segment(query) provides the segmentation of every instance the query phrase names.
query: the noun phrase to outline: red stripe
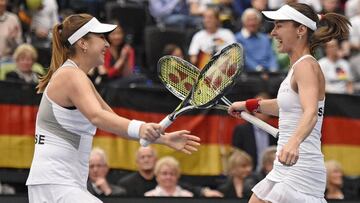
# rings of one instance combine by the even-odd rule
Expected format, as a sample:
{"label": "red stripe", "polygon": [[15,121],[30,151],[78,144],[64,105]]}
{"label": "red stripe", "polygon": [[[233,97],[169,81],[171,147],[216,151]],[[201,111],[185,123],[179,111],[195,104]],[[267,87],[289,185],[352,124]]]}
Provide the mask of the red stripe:
{"label": "red stripe", "polygon": [[354,119],[342,117],[341,117],[328,116],[324,118],[323,128],[322,131],[323,135],[322,142],[324,144],[331,144],[360,146],[360,132],[359,134],[360,126],[360,119]]}
{"label": "red stripe", "polygon": [[0,105],[0,134],[15,135],[33,136],[35,131],[35,125],[36,115],[38,107],[36,106],[14,105],[9,105],[4,104]]}

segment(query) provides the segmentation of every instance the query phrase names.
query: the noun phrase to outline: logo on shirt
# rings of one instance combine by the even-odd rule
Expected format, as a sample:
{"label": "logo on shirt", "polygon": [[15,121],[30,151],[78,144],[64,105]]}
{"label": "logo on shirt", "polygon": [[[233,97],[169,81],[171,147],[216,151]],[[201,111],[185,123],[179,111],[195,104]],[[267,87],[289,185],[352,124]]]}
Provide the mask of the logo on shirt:
{"label": "logo on shirt", "polygon": [[36,134],[35,137],[35,144],[46,144],[44,143],[45,139],[45,135],[40,135]]}
{"label": "logo on shirt", "polygon": [[318,115],[319,117],[323,116],[324,113],[323,108],[324,107],[320,107],[318,110]]}

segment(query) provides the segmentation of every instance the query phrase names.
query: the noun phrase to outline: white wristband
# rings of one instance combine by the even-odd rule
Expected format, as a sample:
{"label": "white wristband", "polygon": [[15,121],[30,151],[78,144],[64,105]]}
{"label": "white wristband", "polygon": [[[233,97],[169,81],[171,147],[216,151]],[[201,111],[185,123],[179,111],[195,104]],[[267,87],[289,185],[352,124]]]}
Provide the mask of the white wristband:
{"label": "white wristband", "polygon": [[137,120],[131,120],[129,124],[127,132],[130,137],[132,138],[139,139],[140,137],[140,129],[141,125],[145,123],[145,122]]}

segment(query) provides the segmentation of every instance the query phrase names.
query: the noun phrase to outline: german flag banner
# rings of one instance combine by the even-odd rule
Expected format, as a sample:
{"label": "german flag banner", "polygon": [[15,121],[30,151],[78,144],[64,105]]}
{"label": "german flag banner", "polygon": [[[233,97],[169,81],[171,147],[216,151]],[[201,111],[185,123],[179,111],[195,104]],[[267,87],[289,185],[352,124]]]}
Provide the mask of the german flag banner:
{"label": "german flag banner", "polygon": [[[159,145],[154,145],[158,152],[159,156],[170,155],[180,160],[182,172],[187,175],[221,175],[224,171],[226,158],[231,150],[231,140],[234,127],[245,122],[243,120],[230,117],[224,112],[216,110],[207,110],[205,111],[195,111],[180,117],[166,130],[169,131],[188,129],[193,134],[201,138],[201,146],[198,152],[191,155],[184,154]],[[0,155],[0,168],[30,168],[34,147],[34,136],[36,115],[41,96],[36,94],[33,86],[0,82]],[[360,101],[360,97],[354,96],[327,94],[322,142],[325,159],[335,159],[342,163],[345,170],[346,175],[360,175],[360,109],[357,105]],[[113,108],[118,115],[131,119],[136,119],[151,122],[159,122],[179,104],[179,100],[162,88],[106,88],[99,90],[103,97]],[[102,148],[107,152],[111,169],[136,170],[135,159],[135,152],[139,146],[138,142],[127,140],[101,130],[98,130],[94,139],[94,145]],[[277,121],[274,117],[269,123],[277,127]]]}

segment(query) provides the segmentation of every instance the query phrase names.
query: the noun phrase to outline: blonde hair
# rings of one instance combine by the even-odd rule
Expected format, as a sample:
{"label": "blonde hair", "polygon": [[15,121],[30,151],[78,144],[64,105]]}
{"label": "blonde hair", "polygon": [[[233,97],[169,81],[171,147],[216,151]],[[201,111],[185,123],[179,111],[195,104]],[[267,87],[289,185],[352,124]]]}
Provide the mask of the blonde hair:
{"label": "blonde hair", "polygon": [[250,155],[244,151],[239,149],[234,149],[234,150],[230,156],[228,160],[228,166],[227,164],[228,169],[227,171],[230,176],[232,175],[232,170],[241,165],[253,166],[253,164],[252,159]]}
{"label": "blonde hair", "polygon": [[38,56],[38,54],[36,50],[31,44],[26,44],[26,43],[18,46],[15,50],[13,54],[13,60],[16,61],[18,60],[20,56],[25,55],[31,55],[32,58],[34,62],[37,60]]}
{"label": "blonde hair", "polygon": [[262,155],[262,163],[261,163],[263,167],[266,163],[273,163],[273,162],[276,157],[276,153],[277,149],[276,146],[271,146],[267,148],[266,148]]}
{"label": "blonde hair", "polygon": [[[75,55],[75,44],[71,46],[67,39],[81,27],[93,18],[93,16],[86,14],[74,14],[65,18],[63,22],[58,24],[53,27],[52,36],[53,36],[52,43],[52,53],[50,66],[46,75],[41,78],[37,87],[39,93],[43,92],[52,76],[52,75],[65,61],[69,57]],[[86,34],[83,38],[87,38]]]}
{"label": "blonde hair", "polygon": [[342,172],[343,170],[341,165],[338,161],[334,160],[330,160],[325,162],[325,167],[328,175],[331,171],[336,170],[340,170]]}
{"label": "blonde hair", "polygon": [[166,165],[167,166],[168,166],[172,169],[176,171],[177,175],[177,177],[179,177],[181,172],[180,167],[180,165],[178,161],[174,158],[170,156],[166,156],[158,160],[155,166],[155,167],[154,171],[155,175],[159,175],[160,171],[161,168]]}

